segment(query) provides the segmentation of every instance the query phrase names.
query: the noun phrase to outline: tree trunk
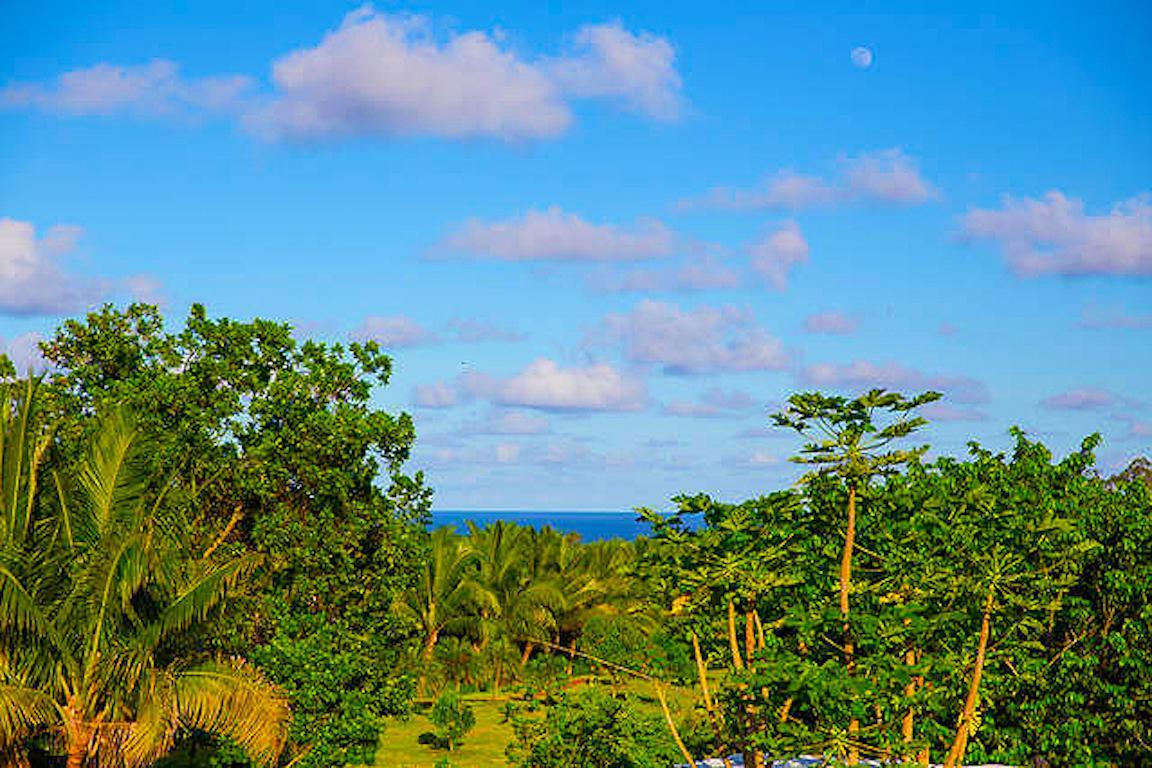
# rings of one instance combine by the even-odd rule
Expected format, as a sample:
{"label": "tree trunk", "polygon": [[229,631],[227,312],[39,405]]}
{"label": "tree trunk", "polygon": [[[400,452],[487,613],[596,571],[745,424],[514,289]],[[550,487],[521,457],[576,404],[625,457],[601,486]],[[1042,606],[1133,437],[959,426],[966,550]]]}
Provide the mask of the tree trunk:
{"label": "tree trunk", "polygon": [[763,649],[766,645],[764,627],[758,610],[754,609],[753,614],[755,621],[757,634],[758,648]]}
{"label": "tree trunk", "polygon": [[[914,717],[915,713],[913,707],[910,703],[902,721],[902,735],[904,744],[911,744],[914,737]],[[904,696],[910,700],[915,694],[916,690],[916,681],[913,677],[904,688]],[[906,651],[905,658],[906,665],[911,666],[915,665],[916,661],[916,655],[914,649],[910,648]],[[906,752],[906,759],[910,759],[907,754]]]}
{"label": "tree trunk", "polygon": [[660,704],[667,724],[674,741],[689,766],[695,765],[694,759],[684,743],[680,735],[673,719],[664,693],[662,688],[657,680],[653,677],[652,681],[654,689]]}
{"label": "tree trunk", "polygon": [[710,716],[713,714],[713,705],[707,680],[706,667],[701,651],[698,637],[694,631],[691,636],[695,660],[699,678],[703,699],[706,709]]}
{"label": "tree trunk", "polygon": [[[856,489],[854,485],[848,485],[848,517],[844,545],[840,567],[840,583],[839,588],[840,608],[843,620],[844,648],[846,670],[850,676],[854,670],[854,644],[850,635],[849,616],[850,606],[849,599],[851,584],[851,565],[854,548],[856,525]],[[859,761],[859,751],[855,743],[855,737],[859,730],[859,720],[854,717],[849,722],[848,733],[851,741],[847,758],[848,765],[856,765]]]}
{"label": "tree trunk", "polygon": [[531,641],[526,641],[521,657],[521,668],[524,668],[530,659],[530,658],[535,646]]}
{"label": "tree trunk", "polygon": [[438,638],[438,630],[432,629],[426,640],[422,655],[423,662],[418,679],[416,695],[419,698],[424,696],[427,680],[427,671],[434,653],[434,649]]}
{"label": "tree trunk", "polygon": [[744,669],[744,663],[741,656],[737,637],[735,615],[735,608],[733,600],[730,597],[727,604],[728,618],[728,637],[733,658],[733,663],[735,668],[740,670]]}
{"label": "tree trunk", "polygon": [[573,673],[574,660],[576,649],[576,639],[573,635],[569,642],[568,649],[568,659],[566,671],[567,676],[571,677]]}
{"label": "tree trunk", "polygon": [[745,617],[745,657],[750,665],[752,662],[752,657],[756,647],[755,628],[753,615],[752,611],[747,611]]}
{"label": "tree trunk", "polygon": [[963,758],[979,696],[979,687],[985,663],[987,647],[990,635],[990,623],[994,597],[993,589],[989,588],[984,604],[976,657],[973,672],[963,710],[958,723],[955,738],[944,763],[944,768],[955,768]]}

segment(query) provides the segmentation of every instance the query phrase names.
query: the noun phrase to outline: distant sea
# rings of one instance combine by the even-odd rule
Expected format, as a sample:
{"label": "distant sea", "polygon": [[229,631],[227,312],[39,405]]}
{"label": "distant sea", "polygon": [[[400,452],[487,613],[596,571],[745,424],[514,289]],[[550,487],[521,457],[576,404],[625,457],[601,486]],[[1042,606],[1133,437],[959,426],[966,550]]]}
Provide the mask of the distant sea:
{"label": "distant sea", "polygon": [[461,531],[467,530],[467,521],[472,521],[481,526],[500,520],[538,528],[549,525],[561,532],[574,532],[580,534],[584,541],[589,541],[616,538],[631,540],[648,533],[648,526],[636,520],[637,514],[632,511],[550,511],[528,510],[433,510],[432,515],[432,528],[451,524]]}

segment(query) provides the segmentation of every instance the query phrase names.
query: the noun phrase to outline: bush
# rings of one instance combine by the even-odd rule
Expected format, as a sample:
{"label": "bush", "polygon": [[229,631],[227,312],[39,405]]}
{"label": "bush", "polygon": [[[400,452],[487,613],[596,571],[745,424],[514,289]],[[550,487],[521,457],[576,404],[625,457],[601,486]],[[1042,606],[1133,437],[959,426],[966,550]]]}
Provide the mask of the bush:
{"label": "bush", "polygon": [[665,768],[679,760],[679,755],[663,722],[659,717],[643,714],[628,700],[615,698],[596,688],[588,688],[574,694],[562,695],[555,707],[550,708],[545,719],[531,718],[515,718],[516,741],[508,748],[509,763],[520,768],[566,768],[571,765],[586,768]]}
{"label": "bush", "polygon": [[469,732],[475,726],[475,715],[472,709],[464,703],[459,695],[453,691],[448,691],[437,698],[429,714],[429,719],[437,729],[437,736],[441,744],[450,751],[454,750],[460,743],[463,736]]}

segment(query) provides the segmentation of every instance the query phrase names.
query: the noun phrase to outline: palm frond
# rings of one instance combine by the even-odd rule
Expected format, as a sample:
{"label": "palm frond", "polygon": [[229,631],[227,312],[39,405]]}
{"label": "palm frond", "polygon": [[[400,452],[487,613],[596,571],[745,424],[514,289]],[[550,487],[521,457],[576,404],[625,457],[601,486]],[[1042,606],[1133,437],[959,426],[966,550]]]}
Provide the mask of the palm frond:
{"label": "palm frond", "polygon": [[17,746],[27,737],[39,729],[59,725],[61,721],[61,714],[52,698],[43,692],[17,684],[0,682],[0,753],[6,752]]}
{"label": "palm frond", "polygon": [[245,750],[252,759],[266,765],[272,763],[281,751],[285,740],[290,713],[287,700],[279,688],[269,682],[254,668],[239,660],[211,662],[176,673],[174,680],[177,713],[183,726],[229,737]]}

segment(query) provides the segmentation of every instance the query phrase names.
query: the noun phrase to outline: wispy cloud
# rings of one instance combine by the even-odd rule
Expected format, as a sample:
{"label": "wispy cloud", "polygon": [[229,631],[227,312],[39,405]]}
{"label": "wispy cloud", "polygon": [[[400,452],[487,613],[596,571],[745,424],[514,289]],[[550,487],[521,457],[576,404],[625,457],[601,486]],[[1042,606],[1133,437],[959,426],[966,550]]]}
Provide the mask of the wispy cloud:
{"label": "wispy cloud", "polygon": [[1132,330],[1152,328],[1152,313],[1133,313],[1121,307],[1107,309],[1091,306],[1084,310],[1078,323],[1079,327],[1091,329],[1121,329]]}
{"label": "wispy cloud", "polygon": [[354,339],[375,341],[385,348],[410,348],[435,343],[440,340],[437,335],[411,318],[400,315],[393,316],[369,316],[350,334]]}
{"label": "wispy cloud", "polygon": [[765,231],[761,237],[745,246],[750,260],[752,270],[764,279],[777,291],[787,290],[790,273],[795,266],[806,263],[809,259],[809,245],[796,222],[789,220]]}
{"label": "wispy cloud", "polygon": [[922,176],[917,162],[897,148],[892,148],[840,158],[838,176],[829,177],[800,173],[790,169],[780,170],[754,188],[714,187],[698,198],[682,200],[677,206],[682,209],[757,210],[800,210],[854,203],[870,203],[901,206],[921,205],[938,198],[940,194],[936,187]]}
{"label": "wispy cloud", "polygon": [[520,217],[494,222],[471,219],[435,247],[434,252],[468,254],[476,257],[508,261],[553,261],[598,262],[627,261],[668,256],[673,252],[675,241],[673,233],[661,222],[650,219],[638,220],[631,228],[610,224],[596,224],[554,206],[544,210],[530,210]]}
{"label": "wispy cloud", "polygon": [[643,380],[607,364],[595,364],[586,366],[564,367],[549,358],[538,358],[512,377],[502,378],[480,373],[471,373],[460,378],[459,389],[468,396],[485,398],[498,405],[553,411],[631,411],[643,409],[648,403],[647,390]]}
{"label": "wispy cloud", "polygon": [[805,332],[815,334],[838,335],[850,335],[856,333],[859,325],[858,320],[854,317],[836,310],[823,311],[806,316],[803,327]]}
{"label": "wispy cloud", "polygon": [[999,209],[972,209],[961,218],[961,232],[969,240],[987,240],[999,245],[1012,269],[1021,277],[1034,277],[1051,274],[1071,276],[1089,275],[1144,276],[1152,275],[1152,203],[1146,194],[1116,203],[1108,213],[1095,215],[1086,213],[1082,201],[1067,197],[1059,191],[1050,191],[1042,199],[1005,197]]}
{"label": "wispy cloud", "polygon": [[759,402],[748,393],[739,390],[727,391],[717,388],[710,388],[703,393],[697,401],[675,401],[667,403],[661,410],[666,415],[696,418],[717,418],[734,417],[760,406]]}
{"label": "wispy cloud", "polygon": [[857,360],[846,364],[820,363],[807,366],[799,371],[799,378],[802,383],[809,386],[858,390],[876,387],[905,391],[924,390],[935,390],[943,392],[949,399],[959,403],[976,404],[987,402],[988,398],[987,388],[982,382],[967,376],[947,374],[934,374],[922,372],[894,362],[876,362],[865,360]]}
{"label": "wispy cloud", "polygon": [[177,63],[164,59],[153,59],[143,65],[116,65],[104,63],[63,73],[48,83],[16,83],[0,88],[0,106],[10,108],[28,108],[70,116],[106,116],[120,114],[153,118],[196,118],[212,114],[236,114],[243,109],[254,87],[254,80],[243,75],[191,78],[183,76]]}
{"label": "wispy cloud", "polygon": [[1043,399],[1041,403],[1045,408],[1061,410],[1095,410],[1104,409],[1117,404],[1119,398],[1110,391],[1105,389],[1092,387],[1083,387],[1056,394]]}
{"label": "wispy cloud", "polygon": [[780,341],[756,325],[750,312],[730,306],[686,309],[658,301],[643,300],[628,313],[607,315],[591,336],[595,340],[604,340],[619,343],[629,362],[658,365],[669,374],[698,374],[781,369],[787,366],[789,358]]}
{"label": "wispy cloud", "polygon": [[713,257],[705,257],[688,261],[677,266],[663,267],[638,267],[613,271],[602,269],[588,274],[585,281],[590,289],[598,292],[609,293],[699,292],[734,289],[740,287],[742,281],[740,273]]}
{"label": "wispy cloud", "polygon": [[662,121],[678,117],[683,100],[673,44],[656,34],[630,31],[617,21],[577,28],[559,54],[529,56],[517,50],[501,30],[454,31],[427,15],[380,12],[367,4],[351,12],[316,44],[296,49],[272,62],[270,87],[259,88],[251,76],[233,74],[192,78],[182,75],[177,63],[160,58],[140,65],[99,64],[66,72],[48,83],[12,83],[0,89],[0,107],[36,109],[66,115],[120,115],[193,119],[216,114],[233,115],[252,133],[262,139],[319,142],[350,138],[434,137],[453,140],[487,138],[511,142],[548,139],[564,134],[573,122],[572,103],[579,100],[602,101]]}
{"label": "wispy cloud", "polygon": [[38,333],[30,332],[7,339],[0,337],[0,354],[8,357],[15,367],[18,373],[22,375],[28,371],[41,371],[48,365],[39,348],[42,338]]}
{"label": "wispy cloud", "polygon": [[121,279],[85,276],[67,269],[63,260],[75,251],[83,230],[73,225],[52,226],[38,239],[33,223],[0,217],[0,314],[23,316],[64,314],[85,309],[114,293],[153,294],[156,288],[155,282],[143,276]]}

